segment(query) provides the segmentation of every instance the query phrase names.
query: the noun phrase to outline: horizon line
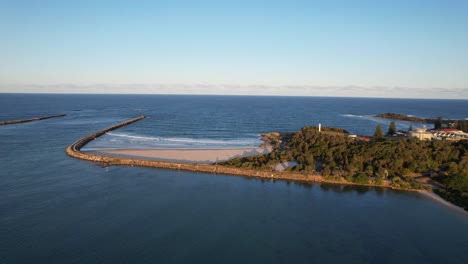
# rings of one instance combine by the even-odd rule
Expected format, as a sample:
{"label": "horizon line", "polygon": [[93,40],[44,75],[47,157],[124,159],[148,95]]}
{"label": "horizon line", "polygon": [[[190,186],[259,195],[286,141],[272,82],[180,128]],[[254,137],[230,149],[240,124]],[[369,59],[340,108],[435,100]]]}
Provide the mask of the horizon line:
{"label": "horizon line", "polygon": [[68,92],[0,92],[0,94],[19,95],[109,95],[113,96],[118,95],[134,95],[138,96],[151,95],[176,96],[213,96],[236,97],[299,97],[304,97],[327,98],[335,98],[376,99],[383,99],[424,100],[456,100],[461,101],[468,100],[468,98],[444,98],[422,97],[400,97],[366,96],[351,96],[329,95],[280,95],[270,94],[266,95],[256,94],[207,94],[199,93],[195,94],[183,93],[175,94],[177,93],[90,93],[82,92],[84,93]]}
{"label": "horizon line", "polygon": [[124,83],[120,84],[112,83],[101,83],[79,84],[66,83],[46,84],[6,84],[0,84],[0,93],[20,93],[24,94],[28,93],[69,94],[144,94],[149,95],[153,94],[186,95],[215,95],[254,96],[295,96],[302,97],[306,96],[319,97],[341,97],[382,98],[434,99],[468,99],[468,88],[411,88],[396,86],[392,87],[386,86],[366,86],[348,85],[344,86],[296,85],[272,85],[252,84],[248,85],[236,84],[180,83]]}

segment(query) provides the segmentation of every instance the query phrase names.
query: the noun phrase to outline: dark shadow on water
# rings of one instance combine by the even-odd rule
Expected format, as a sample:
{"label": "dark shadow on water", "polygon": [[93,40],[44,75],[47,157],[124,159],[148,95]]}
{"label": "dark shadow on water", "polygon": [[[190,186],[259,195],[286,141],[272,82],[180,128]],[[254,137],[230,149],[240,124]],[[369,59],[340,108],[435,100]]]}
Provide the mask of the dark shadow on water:
{"label": "dark shadow on water", "polygon": [[371,190],[371,188],[366,186],[352,186],[355,187],[355,191],[359,194],[361,194],[361,195],[366,193]]}
{"label": "dark shadow on water", "polygon": [[342,191],[343,193],[352,192],[355,190],[355,186],[349,185],[345,185],[344,187],[343,185]]}
{"label": "dark shadow on water", "polygon": [[329,191],[331,187],[331,184],[329,184],[323,183],[325,184],[320,184],[320,189],[324,191]]}
{"label": "dark shadow on water", "polygon": [[342,186],[340,185],[338,185],[334,184],[336,185],[331,185],[330,190],[331,190],[336,193],[338,193],[342,192]]}
{"label": "dark shadow on water", "polygon": [[383,196],[385,194],[386,190],[385,188],[381,188],[375,187],[377,188],[373,188],[373,189],[375,192],[377,196]]}
{"label": "dark shadow on water", "polygon": [[294,182],[295,186],[299,186],[304,188],[307,189],[311,189],[318,184],[314,183],[306,182]]}
{"label": "dark shadow on water", "polygon": [[383,188],[377,188],[365,186],[353,185],[343,185],[326,183],[323,183],[319,184],[321,190],[326,192],[331,191],[335,193],[347,193],[356,192],[356,193],[361,195],[373,190],[377,190],[380,195],[384,192]]}

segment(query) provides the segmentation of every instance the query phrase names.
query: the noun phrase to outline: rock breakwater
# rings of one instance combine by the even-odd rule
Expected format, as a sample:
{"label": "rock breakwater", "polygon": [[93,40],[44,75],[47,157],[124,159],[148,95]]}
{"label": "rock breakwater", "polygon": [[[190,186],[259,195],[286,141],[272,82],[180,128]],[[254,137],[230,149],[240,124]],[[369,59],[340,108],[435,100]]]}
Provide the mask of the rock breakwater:
{"label": "rock breakwater", "polygon": [[0,125],[9,125],[13,124],[24,123],[29,122],[42,120],[54,118],[63,117],[66,115],[64,114],[58,114],[60,115],[56,115],[41,117],[27,119],[15,120],[4,121],[0,122]]}
{"label": "rock breakwater", "polygon": [[288,172],[278,172],[270,170],[254,169],[247,169],[214,164],[194,164],[178,162],[172,162],[131,158],[116,156],[100,155],[80,151],[81,148],[94,139],[110,131],[132,124],[145,118],[145,116],[140,116],[98,131],[78,140],[66,148],[67,155],[80,159],[99,163],[103,166],[136,166],[167,169],[182,170],[196,172],[232,175],[261,178],[266,179],[305,182],[315,182],[350,185],[372,186],[397,189],[391,186],[386,181],[383,185],[369,184],[365,184],[349,182],[344,179],[330,179],[320,175],[316,175]]}
{"label": "rock breakwater", "polygon": [[197,172],[223,174],[235,175],[253,177],[275,179],[314,182],[322,182],[324,177],[317,175],[307,175],[295,173],[280,173],[276,172],[237,168],[229,167],[213,164],[192,164],[177,162],[168,162],[152,160],[144,160],[132,158],[110,156],[104,155],[99,155],[92,153],[88,153],[80,151],[81,148],[94,139],[110,131],[132,124],[145,118],[144,116],[140,116],[98,131],[78,140],[66,148],[66,152],[69,156],[81,159],[100,163],[104,166],[114,166],[118,165],[150,167],[157,168],[183,170]]}
{"label": "rock breakwater", "polygon": [[393,187],[388,180],[381,184],[367,184],[348,182],[344,178],[336,179],[327,178],[320,175],[315,175],[287,172],[279,172],[267,170],[253,169],[246,169],[213,164],[194,164],[175,162],[170,162],[151,160],[144,160],[131,158],[92,154],[92,153],[81,152],[80,149],[90,141],[108,132],[133,123],[145,118],[145,115],[122,122],[118,124],[98,131],[78,140],[66,148],[66,152],[69,156],[81,159],[100,163],[103,166],[137,166],[155,168],[181,170],[196,172],[252,177],[263,179],[293,181],[315,183],[327,183],[345,185],[356,185],[372,187],[379,187],[396,189],[410,191],[421,191],[421,190],[397,188]]}

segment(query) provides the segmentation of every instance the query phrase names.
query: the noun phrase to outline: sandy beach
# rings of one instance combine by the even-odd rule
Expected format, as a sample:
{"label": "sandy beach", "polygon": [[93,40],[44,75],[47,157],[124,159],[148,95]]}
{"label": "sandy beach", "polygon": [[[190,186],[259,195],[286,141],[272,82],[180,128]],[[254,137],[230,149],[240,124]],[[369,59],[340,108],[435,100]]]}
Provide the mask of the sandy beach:
{"label": "sandy beach", "polygon": [[449,202],[445,200],[444,199],[433,192],[432,191],[428,191],[418,190],[418,192],[425,196],[446,206],[456,211],[468,219],[468,212],[463,209],[463,208]]}
{"label": "sandy beach", "polygon": [[125,156],[168,161],[180,161],[192,163],[211,163],[223,161],[238,157],[241,157],[254,155],[265,154],[271,152],[271,147],[266,147],[262,148],[238,149],[188,149],[184,150],[178,149],[123,149],[101,150],[94,151],[97,153],[111,155]]}

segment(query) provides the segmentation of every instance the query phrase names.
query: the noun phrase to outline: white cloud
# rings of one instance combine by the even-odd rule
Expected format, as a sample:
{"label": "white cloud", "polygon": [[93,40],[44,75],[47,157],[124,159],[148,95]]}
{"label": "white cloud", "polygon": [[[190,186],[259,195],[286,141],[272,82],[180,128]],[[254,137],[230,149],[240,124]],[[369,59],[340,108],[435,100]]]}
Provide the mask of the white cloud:
{"label": "white cloud", "polygon": [[415,88],[393,87],[375,87],[349,86],[340,87],[336,86],[291,85],[263,85],[259,84],[247,85],[217,84],[196,83],[192,84],[181,83],[161,84],[146,84],[142,83],[116,84],[99,83],[97,84],[42,84],[38,85],[30,84],[0,84],[0,92],[7,93],[92,93],[115,94],[198,94],[221,95],[262,95],[285,96],[322,96],[345,97],[373,97],[396,98],[423,98],[458,99],[468,99],[468,89],[458,88],[451,89],[445,88]]}

